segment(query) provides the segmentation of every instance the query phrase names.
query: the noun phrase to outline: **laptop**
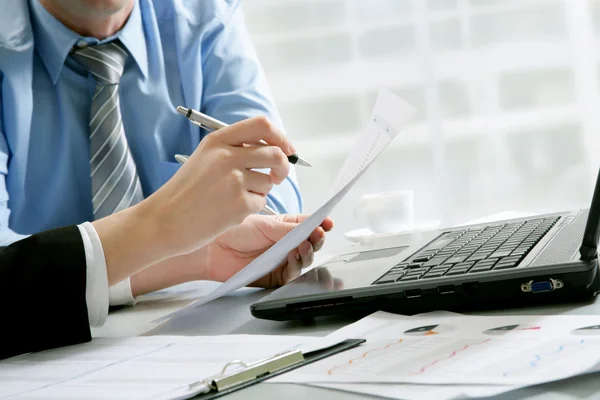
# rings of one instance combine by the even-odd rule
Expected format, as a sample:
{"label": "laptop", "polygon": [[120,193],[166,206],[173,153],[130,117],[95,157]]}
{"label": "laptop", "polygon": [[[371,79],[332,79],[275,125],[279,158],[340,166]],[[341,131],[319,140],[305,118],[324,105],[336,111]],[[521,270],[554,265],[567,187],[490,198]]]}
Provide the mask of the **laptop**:
{"label": "laptop", "polygon": [[251,313],[258,318],[274,320],[308,319],[326,315],[349,313],[368,313],[380,310],[410,315],[416,313],[437,310],[459,311],[473,309],[488,309],[583,300],[589,299],[600,290],[600,278],[598,272],[597,246],[600,233],[600,176],[599,172],[590,208],[476,225],[398,235],[394,242],[378,248],[363,248],[333,258],[266,296],[251,306]]}

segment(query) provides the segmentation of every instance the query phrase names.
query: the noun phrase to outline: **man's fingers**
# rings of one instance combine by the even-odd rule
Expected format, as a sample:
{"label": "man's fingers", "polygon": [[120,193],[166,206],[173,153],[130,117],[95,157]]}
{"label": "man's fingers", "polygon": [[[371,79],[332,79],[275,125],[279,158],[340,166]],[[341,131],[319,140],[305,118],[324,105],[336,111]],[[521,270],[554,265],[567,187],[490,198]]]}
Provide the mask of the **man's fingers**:
{"label": "man's fingers", "polygon": [[213,133],[222,135],[226,143],[235,146],[241,146],[246,143],[255,143],[263,140],[270,145],[280,147],[286,155],[290,155],[294,153],[295,149],[287,139],[284,134],[265,117],[254,117],[234,124],[226,128],[221,129]]}
{"label": "man's fingers", "polygon": [[282,273],[282,280],[281,284],[286,284],[300,276],[302,268],[302,263],[300,259],[300,255],[298,249],[295,249],[288,254],[288,261]]}
{"label": "man's fingers", "polygon": [[260,172],[248,170],[244,172],[245,175],[246,189],[251,192],[265,196],[270,192],[273,186],[273,182],[271,176]]}
{"label": "man's fingers", "polygon": [[240,160],[244,168],[249,169],[271,169],[271,175],[276,184],[281,183],[289,174],[290,164],[286,156],[280,148],[273,146],[266,146],[262,147],[249,147],[234,149],[234,153]]}
{"label": "man's fingers", "polygon": [[[287,214],[280,217],[286,222],[290,222],[301,223],[310,217],[310,215],[304,214]],[[326,232],[331,231],[334,225],[332,218],[327,217],[320,225]]]}
{"label": "man's fingers", "polygon": [[325,219],[321,225],[325,232],[328,232],[332,230],[334,226],[333,220],[329,217]]}
{"label": "man's fingers", "polygon": [[279,240],[299,225],[292,223],[283,222],[273,217],[269,217],[264,219],[264,223],[260,227],[261,232],[270,240],[274,242]]}
{"label": "man's fingers", "polygon": [[[265,227],[261,228],[264,234],[272,241],[277,241],[296,227],[309,217],[306,215],[278,215],[265,221]],[[324,244],[325,236],[327,229],[323,228],[323,223],[321,226],[316,228],[311,234],[308,239],[308,243],[312,245],[314,251],[320,250]],[[328,217],[324,223],[326,227],[330,228],[333,223]]]}
{"label": "man's fingers", "polygon": [[312,244],[314,252],[315,251],[319,251],[322,247],[324,245],[325,239],[325,231],[320,227],[316,228],[311,234],[309,238],[309,242]]}
{"label": "man's fingers", "polygon": [[254,214],[259,212],[263,209],[266,204],[266,196],[259,194],[249,192],[244,195],[248,197],[245,202],[247,209],[244,211],[248,214]]}
{"label": "man's fingers", "polygon": [[302,264],[302,268],[305,268],[311,265],[314,260],[314,252],[313,247],[309,242],[305,241],[306,242],[302,242],[298,248]]}

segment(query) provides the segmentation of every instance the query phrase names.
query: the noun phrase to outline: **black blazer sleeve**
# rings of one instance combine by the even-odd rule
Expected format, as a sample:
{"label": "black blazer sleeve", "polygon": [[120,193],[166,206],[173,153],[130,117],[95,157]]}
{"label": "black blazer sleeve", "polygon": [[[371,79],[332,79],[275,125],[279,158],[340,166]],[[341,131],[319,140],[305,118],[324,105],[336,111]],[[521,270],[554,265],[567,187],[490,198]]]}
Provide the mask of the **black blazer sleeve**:
{"label": "black blazer sleeve", "polygon": [[85,342],[91,340],[86,300],[86,265],[85,252],[81,235],[77,226],[69,226],[33,235],[0,250],[0,359],[28,352]]}

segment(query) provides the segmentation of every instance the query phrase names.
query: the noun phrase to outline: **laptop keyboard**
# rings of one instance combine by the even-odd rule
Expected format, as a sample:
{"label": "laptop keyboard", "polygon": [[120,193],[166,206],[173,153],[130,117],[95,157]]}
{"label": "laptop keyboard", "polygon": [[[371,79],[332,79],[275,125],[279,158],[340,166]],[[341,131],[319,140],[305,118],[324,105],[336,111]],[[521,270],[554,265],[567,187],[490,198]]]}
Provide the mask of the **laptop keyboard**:
{"label": "laptop keyboard", "polygon": [[560,217],[554,217],[538,218],[516,223],[497,224],[478,229],[468,229],[444,233],[407,260],[396,265],[373,284],[383,284],[460,275],[471,273],[503,270],[517,267],[520,262],[541,239],[554,225]]}

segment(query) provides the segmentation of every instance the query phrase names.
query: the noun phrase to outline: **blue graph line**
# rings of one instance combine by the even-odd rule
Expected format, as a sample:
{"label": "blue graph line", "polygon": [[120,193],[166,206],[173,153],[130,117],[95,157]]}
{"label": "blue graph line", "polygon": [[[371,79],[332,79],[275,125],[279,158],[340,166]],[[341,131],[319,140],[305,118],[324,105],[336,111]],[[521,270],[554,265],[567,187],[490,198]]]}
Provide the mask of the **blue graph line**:
{"label": "blue graph line", "polygon": [[[558,346],[556,350],[552,352],[536,354],[534,355],[534,359],[528,363],[529,367],[533,368],[537,368],[538,362],[542,361],[545,356],[555,355],[563,351],[567,347],[584,344],[582,343],[586,340],[582,339],[575,343],[566,344]],[[514,369],[503,373],[503,377],[507,376],[511,373],[517,371],[525,369],[523,368],[517,368],[519,369]]]}

